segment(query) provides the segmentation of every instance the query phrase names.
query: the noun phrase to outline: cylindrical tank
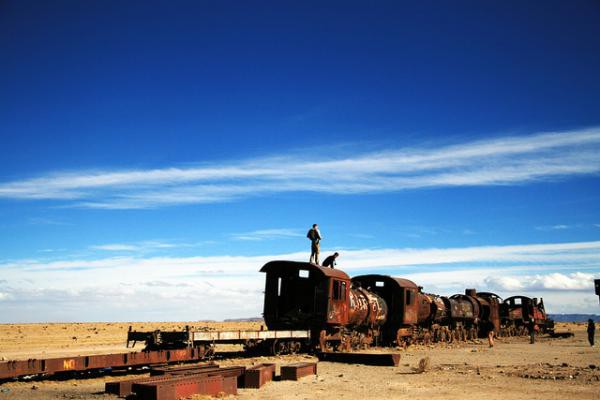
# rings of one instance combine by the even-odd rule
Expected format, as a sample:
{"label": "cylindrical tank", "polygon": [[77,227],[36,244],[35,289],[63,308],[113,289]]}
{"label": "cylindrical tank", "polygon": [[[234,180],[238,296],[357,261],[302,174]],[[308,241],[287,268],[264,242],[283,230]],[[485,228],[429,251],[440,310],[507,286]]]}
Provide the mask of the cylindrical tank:
{"label": "cylindrical tank", "polygon": [[431,309],[430,313],[431,323],[435,323],[440,324],[446,322],[449,317],[449,306],[445,303],[443,298],[441,296],[433,294],[427,294],[427,296],[431,298],[431,306],[430,304]]}
{"label": "cylindrical tank", "polygon": [[449,304],[450,316],[452,320],[473,320],[478,317],[479,313],[479,308],[477,303],[468,296],[460,295],[455,295],[448,299],[447,299]]}
{"label": "cylindrical tank", "polygon": [[421,292],[418,292],[415,297],[416,297],[417,311],[417,322],[419,325],[426,324],[431,320],[433,307],[432,308],[433,299],[431,295],[425,294]]}
{"label": "cylindrical tank", "polygon": [[385,300],[376,294],[362,288],[351,288],[349,291],[349,300],[348,325],[355,326],[366,326],[383,325],[386,321],[388,310]]}

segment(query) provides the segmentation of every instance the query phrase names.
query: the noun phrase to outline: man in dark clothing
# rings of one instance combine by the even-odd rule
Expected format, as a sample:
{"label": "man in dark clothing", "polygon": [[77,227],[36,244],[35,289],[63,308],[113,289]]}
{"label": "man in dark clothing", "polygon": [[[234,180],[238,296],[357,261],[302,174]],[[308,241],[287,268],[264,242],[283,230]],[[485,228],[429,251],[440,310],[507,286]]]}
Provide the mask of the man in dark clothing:
{"label": "man in dark clothing", "polygon": [[336,260],[340,253],[336,252],[335,253],[329,256],[325,259],[323,263],[323,267],[329,267],[333,269],[336,265]]}
{"label": "man in dark clothing", "polygon": [[588,340],[590,344],[590,346],[594,346],[595,326],[594,322],[592,319],[588,319],[587,334],[588,332]]}
{"label": "man in dark clothing", "polygon": [[534,344],[535,342],[536,326],[535,321],[533,317],[531,317],[529,323],[529,330],[530,340],[530,344]]}
{"label": "man in dark clothing", "polygon": [[494,347],[495,326],[493,322],[489,319],[483,326],[483,330],[488,333],[487,334],[488,342],[490,348]]}
{"label": "man in dark clothing", "polygon": [[307,237],[311,242],[311,254],[309,262],[314,264],[319,265],[320,241],[322,239],[317,224],[313,224],[312,229],[308,230]]}

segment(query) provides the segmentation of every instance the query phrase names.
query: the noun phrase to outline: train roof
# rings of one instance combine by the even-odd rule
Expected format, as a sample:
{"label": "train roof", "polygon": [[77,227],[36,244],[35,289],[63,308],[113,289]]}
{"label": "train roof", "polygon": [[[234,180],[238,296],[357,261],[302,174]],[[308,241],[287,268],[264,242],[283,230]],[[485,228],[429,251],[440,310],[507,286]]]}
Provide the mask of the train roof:
{"label": "train roof", "polygon": [[391,284],[400,288],[411,288],[418,289],[418,286],[413,282],[407,279],[395,277],[385,275],[371,274],[366,275],[361,275],[353,277],[352,280],[360,282],[363,278],[368,279],[373,279],[383,281]]}
{"label": "train roof", "polygon": [[322,276],[346,280],[350,280],[350,278],[346,273],[341,270],[332,268],[319,266],[311,263],[280,260],[268,262],[260,270],[260,272],[271,272],[279,270],[304,270],[313,271],[322,275]]}

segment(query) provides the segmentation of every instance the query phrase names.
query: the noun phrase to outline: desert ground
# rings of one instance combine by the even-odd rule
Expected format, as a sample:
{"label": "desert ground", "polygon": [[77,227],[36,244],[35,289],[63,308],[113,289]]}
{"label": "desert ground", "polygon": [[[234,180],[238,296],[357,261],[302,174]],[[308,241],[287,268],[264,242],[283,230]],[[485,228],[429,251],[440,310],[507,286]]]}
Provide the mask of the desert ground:
{"label": "desert ground", "polygon": [[[468,397],[505,400],[520,399],[600,399],[600,346],[592,347],[588,346],[584,324],[558,324],[557,331],[572,331],[576,336],[566,339],[539,338],[534,345],[529,344],[528,338],[500,338],[492,349],[483,341],[464,342],[459,344],[438,344],[430,346],[412,346],[407,349],[376,349],[371,351],[394,351],[402,354],[399,367],[379,367],[319,362],[317,376],[307,377],[297,382],[287,381],[269,383],[261,389],[239,389],[238,399],[309,399],[332,398],[357,399],[464,399]],[[187,325],[218,330],[257,329],[260,323],[214,323],[191,322],[187,323],[120,323],[10,324],[0,325],[0,360],[41,358],[129,351],[125,346],[126,331],[131,324],[135,330],[180,329]],[[0,400],[11,399],[116,399],[114,395],[103,394],[104,382],[128,378],[132,376],[115,375],[84,379],[7,382],[0,385]],[[308,354],[275,357],[237,358],[216,361],[222,366],[274,362],[280,365],[300,361],[317,360]],[[421,359],[429,358],[429,367],[423,374],[416,371]],[[205,398],[197,395],[194,399]]]}

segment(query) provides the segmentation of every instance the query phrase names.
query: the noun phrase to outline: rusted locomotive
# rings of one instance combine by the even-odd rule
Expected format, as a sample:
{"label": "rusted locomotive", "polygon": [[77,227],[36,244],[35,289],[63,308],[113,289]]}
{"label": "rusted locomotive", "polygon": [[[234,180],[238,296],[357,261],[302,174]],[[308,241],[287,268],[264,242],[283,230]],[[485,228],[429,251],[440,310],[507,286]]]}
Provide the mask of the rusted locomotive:
{"label": "rusted locomotive", "polygon": [[[464,340],[486,336],[490,330],[503,335],[525,334],[530,327],[539,326],[541,333],[552,332],[553,322],[546,317],[542,301],[521,296],[511,297],[504,301],[496,294],[467,289],[464,294],[456,294],[449,297],[426,293],[411,280],[382,275],[362,275],[351,278],[342,270],[326,268],[310,263],[287,261],[273,261],[264,265],[260,271],[266,273],[263,318],[269,330],[251,331],[225,331],[209,332],[188,330],[173,332],[128,332],[128,342],[144,341],[149,350],[195,347],[208,357],[213,353],[215,344],[242,344],[247,352],[279,354],[311,350],[347,350],[375,345],[406,345],[416,342],[431,342]],[[534,316],[534,325],[529,321]]]}
{"label": "rusted locomotive", "polygon": [[[522,317],[532,315],[543,332],[549,332],[553,325],[543,310],[543,301],[523,301],[520,315],[516,308],[517,296],[504,301],[494,293],[485,292],[477,293],[475,289],[467,289],[464,294],[457,294],[449,297],[425,293],[413,281],[384,275],[362,275],[351,278],[341,270],[326,268],[307,263],[286,261],[274,261],[266,264],[260,271],[266,273],[266,279],[263,316],[269,330],[293,329],[310,329],[312,345],[324,350],[334,348],[341,350],[377,345],[403,345],[418,342],[465,340],[485,336],[491,330],[497,333],[515,334],[523,332],[508,329],[509,325],[523,326]],[[523,295],[517,298],[526,299]]]}
{"label": "rusted locomotive", "polygon": [[347,349],[354,345],[370,345],[375,340],[381,337],[380,327],[386,323],[388,312],[386,301],[376,293],[360,287],[353,286],[349,276],[341,270],[321,267],[307,263],[284,261],[274,261],[266,264],[261,270],[266,276],[263,317],[269,330],[283,330],[309,329],[314,343],[324,350],[332,345],[341,349]]}
{"label": "rusted locomotive", "polygon": [[181,361],[193,361],[213,357],[216,344],[241,344],[247,352],[279,354],[316,350],[347,350],[374,345],[403,345],[418,342],[465,340],[486,335],[490,330],[507,335],[524,334],[537,327],[540,333],[553,333],[554,323],[546,315],[543,300],[521,296],[510,297],[503,301],[495,294],[467,289],[464,294],[457,294],[449,297],[426,293],[411,280],[382,275],[362,275],[351,278],[343,271],[300,262],[274,261],[264,265],[260,271],[266,273],[263,317],[269,330],[227,331],[194,330],[188,327],[178,331],[127,332],[127,344],[144,341],[146,347],[144,352],[48,359],[0,362],[0,379],[78,371],[100,370],[108,368],[127,368]]}
{"label": "rusted locomotive", "polygon": [[529,330],[537,328],[540,333],[545,333],[554,334],[554,322],[547,317],[544,304],[543,299],[531,298],[524,296],[513,296],[504,300],[500,308],[502,324],[502,334],[508,336],[521,335],[526,334]]}

